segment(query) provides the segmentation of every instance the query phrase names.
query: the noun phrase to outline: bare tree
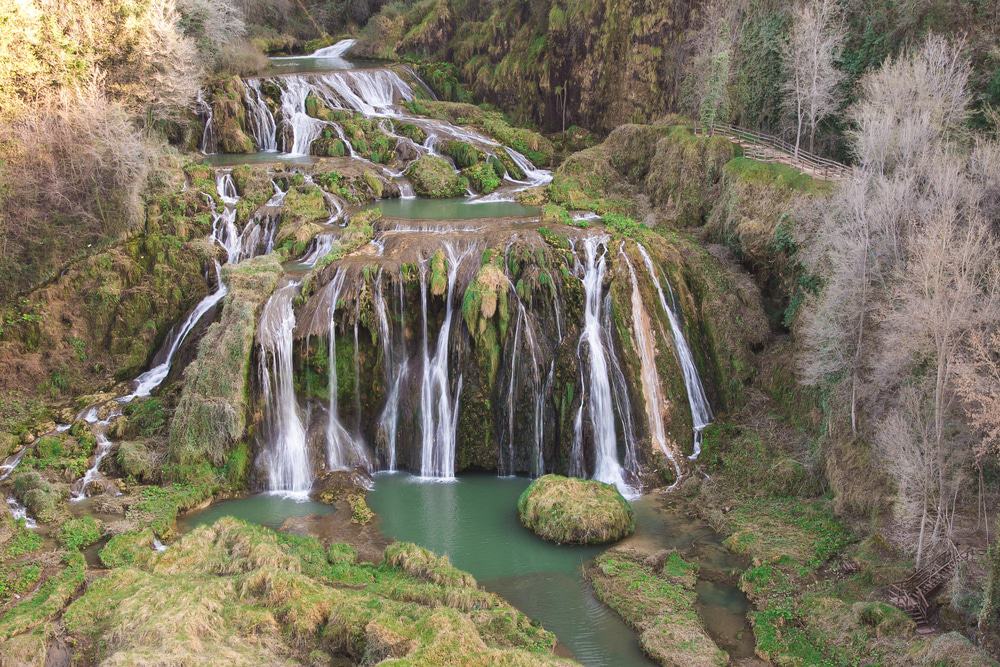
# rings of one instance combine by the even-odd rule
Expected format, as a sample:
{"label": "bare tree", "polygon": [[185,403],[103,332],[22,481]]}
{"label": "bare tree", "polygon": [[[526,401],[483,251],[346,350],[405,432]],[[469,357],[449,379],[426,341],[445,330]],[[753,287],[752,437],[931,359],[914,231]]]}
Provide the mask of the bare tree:
{"label": "bare tree", "polygon": [[966,118],[970,98],[967,87],[972,64],[962,55],[964,44],[950,42],[941,36],[930,35],[917,51],[888,60],[881,68],[862,79],[860,101],[848,112],[854,128],[851,134],[857,159],[872,171],[887,172],[908,167],[920,161],[928,151],[933,152],[941,141],[954,137],[960,130]]}
{"label": "bare tree", "polygon": [[996,331],[989,334],[979,331],[970,335],[970,343],[962,364],[958,367],[956,382],[958,392],[963,401],[970,424],[978,431],[981,439],[973,451],[977,461],[981,462],[989,456],[1000,458],[1000,332]]}
{"label": "bare tree", "polygon": [[[958,396],[968,393],[974,408],[989,410],[991,403],[980,401],[989,376],[988,360],[975,350],[976,333],[1000,326],[1000,278],[997,259],[1000,243],[990,221],[1000,183],[999,148],[992,142],[957,141],[966,97],[962,75],[968,69],[958,46],[932,37],[916,50],[888,63],[863,81],[864,97],[851,113],[858,125],[853,136],[862,165],[802,226],[805,265],[825,279],[824,289],[802,316],[800,368],[807,383],[828,383],[849,400],[852,433],[873,436],[882,461],[893,477],[898,491],[896,510],[902,537],[922,561],[928,548],[951,534],[957,506],[967,486],[976,441],[971,429],[983,426],[964,412]],[[932,98],[924,97],[928,88],[937,91]]]}
{"label": "bare tree", "polygon": [[796,125],[795,155],[798,156],[803,132],[808,131],[810,150],[814,150],[816,129],[821,121],[839,109],[841,101],[838,91],[843,76],[835,64],[840,54],[845,36],[840,7],[837,0],[807,0],[794,9],[791,33],[785,49],[786,66],[789,72],[789,78],[786,85],[789,106],[794,113]]}

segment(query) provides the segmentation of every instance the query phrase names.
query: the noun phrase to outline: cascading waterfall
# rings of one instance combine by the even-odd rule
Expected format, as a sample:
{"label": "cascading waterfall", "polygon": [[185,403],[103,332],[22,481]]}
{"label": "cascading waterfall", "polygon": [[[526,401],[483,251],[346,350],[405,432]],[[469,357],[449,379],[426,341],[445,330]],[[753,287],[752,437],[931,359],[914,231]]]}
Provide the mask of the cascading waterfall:
{"label": "cascading waterfall", "polygon": [[[101,477],[100,466],[102,462],[112,450],[113,444],[107,436],[106,431],[112,420],[123,413],[119,410],[113,410],[103,419],[98,419],[96,408],[92,408],[83,414],[83,420],[91,424],[96,440],[96,447],[94,461],[91,467],[87,470],[82,478],[73,483],[71,490],[70,502],[79,502],[86,498],[86,490],[89,485]],[[121,495],[116,490],[115,495]]]}
{"label": "cascading waterfall", "polygon": [[[384,406],[379,418],[378,427],[378,437],[384,445],[387,471],[395,471],[397,464],[397,430],[398,426],[401,390],[407,375],[408,367],[405,350],[398,350],[393,344],[393,330],[389,320],[387,304],[382,293],[383,272],[381,268],[376,278],[373,297],[382,349],[386,385],[389,389]],[[400,328],[405,330],[404,313],[404,297],[401,281],[398,295]]]}
{"label": "cascading waterfall", "polygon": [[277,151],[276,130],[276,123],[274,117],[266,103],[260,88],[261,84],[260,79],[249,79],[244,81],[244,97],[249,129],[259,150],[271,152]]}
{"label": "cascading waterfall", "polygon": [[262,454],[268,477],[268,489],[273,492],[292,494],[307,494],[312,484],[312,474],[308,456],[306,432],[300,415],[293,382],[293,333],[295,325],[293,302],[301,283],[294,281],[277,289],[265,305],[260,320],[258,339],[260,358],[260,383],[265,407],[265,429],[268,445]]}
{"label": "cascading waterfall", "polygon": [[340,58],[348,52],[356,43],[356,39],[344,39],[330,46],[321,48],[310,55],[315,58]]}
{"label": "cascading waterfall", "polygon": [[[270,231],[263,229],[260,221],[249,224],[241,233],[236,227],[236,206],[240,200],[230,172],[221,170],[216,173],[216,188],[223,207],[216,207],[214,199],[209,197],[213,218],[211,240],[227,250],[227,263],[235,263],[257,254],[261,249],[258,235],[262,235],[265,246],[264,250],[269,252],[273,241],[273,220]],[[168,337],[164,345],[154,358],[163,360],[135,378],[133,392],[115,399],[118,405],[127,404],[136,398],[148,396],[169,376],[175,356],[191,332],[206,314],[224,298],[229,290],[222,279],[221,265],[215,261],[216,289],[201,300],[187,316],[179,329]],[[86,498],[87,486],[101,477],[100,466],[115,445],[106,435],[110,421],[122,414],[121,409],[114,409],[102,420],[97,419],[97,406],[93,406],[81,413],[81,418],[89,423],[97,441],[97,446],[93,462],[82,478],[76,481],[71,488],[71,501],[77,502]],[[280,206],[285,195],[275,186],[275,195],[266,205]]]}
{"label": "cascading waterfall", "polygon": [[449,381],[449,342],[453,317],[453,299],[458,268],[463,259],[470,253],[471,247],[460,253],[447,240],[444,244],[447,261],[447,289],[445,297],[445,317],[440,328],[433,356],[430,352],[428,324],[428,260],[420,263],[420,282],[422,317],[422,369],[420,409],[421,415],[421,477],[453,479],[455,471],[456,432],[459,402],[462,388],[462,374],[458,376],[457,386],[453,396]]}
{"label": "cascading waterfall", "polygon": [[703,429],[712,422],[712,413],[692,353],[684,335],[678,317],[664,295],[657,272],[647,250],[639,243],[638,247],[649,275],[656,288],[661,305],[669,320],[676,354],[681,368],[692,417],[693,427],[693,452],[689,459],[695,459],[700,455]]}
{"label": "cascading waterfall", "polygon": [[329,305],[328,354],[328,409],[326,433],[327,461],[328,468],[332,470],[345,470],[356,464],[370,469],[369,459],[363,446],[344,426],[339,416],[338,397],[336,322],[335,316],[338,302],[347,276],[341,268],[327,286],[327,301]]}
{"label": "cascading waterfall", "polygon": [[196,106],[205,119],[205,123],[200,148],[202,152],[208,154],[217,152],[218,148],[218,142],[214,124],[213,111],[212,106],[205,100],[203,91],[199,89],[196,96]]}
{"label": "cascading waterfall", "polygon": [[621,424],[625,454],[625,470],[633,475],[638,472],[638,461],[635,450],[635,432],[632,416],[632,410],[628,392],[628,385],[613,342],[614,338],[611,314],[612,306],[610,292],[605,296],[601,316],[601,323],[603,336],[606,346],[605,350],[614,405]]}
{"label": "cascading waterfall", "polygon": [[325,124],[321,121],[313,118],[306,113],[306,100],[312,88],[308,80],[301,76],[290,76],[279,79],[282,86],[281,103],[281,111],[284,122],[291,135],[291,141],[286,137],[284,143],[285,152],[295,155],[308,155],[312,142],[319,137]]}
{"label": "cascading waterfall", "polygon": [[213,261],[216,281],[216,289],[210,294],[202,299],[188,315],[179,329],[168,338],[166,354],[162,361],[137,377],[135,389],[129,396],[125,397],[127,402],[137,397],[146,397],[165,380],[169,373],[174,357],[189,334],[207,312],[216,306],[228,294],[228,289],[222,279],[221,272],[221,266],[217,261]]}
{"label": "cascading waterfall", "polygon": [[[635,492],[625,481],[623,469],[618,459],[615,419],[608,363],[605,352],[606,344],[602,336],[601,315],[602,291],[605,274],[608,236],[589,236],[583,240],[584,258],[582,279],[585,295],[584,325],[578,346],[578,357],[582,348],[586,348],[588,355],[589,379],[586,400],[593,433],[595,458],[594,479],[615,485],[625,496],[634,496]],[[579,448],[582,431],[582,403],[575,427],[577,434],[574,440],[574,448]]]}
{"label": "cascading waterfall", "polygon": [[631,293],[632,325],[636,343],[639,352],[641,372],[641,381],[649,431],[653,444],[661,450],[674,467],[677,480],[681,475],[681,470],[669,446],[662,415],[664,407],[663,396],[655,360],[655,349],[650,320],[642,300],[635,270],[622,244],[620,254],[628,269],[632,287]]}

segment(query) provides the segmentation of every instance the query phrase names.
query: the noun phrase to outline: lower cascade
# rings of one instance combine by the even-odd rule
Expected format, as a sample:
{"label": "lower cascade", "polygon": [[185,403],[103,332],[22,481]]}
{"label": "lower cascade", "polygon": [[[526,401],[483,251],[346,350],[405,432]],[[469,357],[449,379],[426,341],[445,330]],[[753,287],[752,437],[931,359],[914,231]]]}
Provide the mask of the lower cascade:
{"label": "lower cascade", "polygon": [[313,484],[306,443],[306,437],[293,384],[292,351],[295,317],[292,302],[300,286],[299,282],[290,282],[275,292],[264,307],[258,330],[258,342],[260,357],[260,385],[264,403],[266,407],[265,430],[269,447],[262,452],[263,463],[267,473],[268,490],[275,492],[307,493]]}

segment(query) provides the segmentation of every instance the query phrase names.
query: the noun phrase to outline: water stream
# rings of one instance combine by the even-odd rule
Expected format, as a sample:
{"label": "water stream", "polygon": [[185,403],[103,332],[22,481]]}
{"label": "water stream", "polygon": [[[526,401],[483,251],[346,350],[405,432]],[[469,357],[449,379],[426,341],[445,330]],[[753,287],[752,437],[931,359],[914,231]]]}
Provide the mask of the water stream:
{"label": "water stream", "polygon": [[656,288],[661,306],[669,320],[675,349],[682,373],[690,407],[693,425],[693,454],[688,458],[695,459],[700,455],[703,429],[712,422],[712,412],[702,384],[693,355],[685,337],[674,305],[668,302],[663,291],[657,271],[645,247],[637,244],[649,276]]}

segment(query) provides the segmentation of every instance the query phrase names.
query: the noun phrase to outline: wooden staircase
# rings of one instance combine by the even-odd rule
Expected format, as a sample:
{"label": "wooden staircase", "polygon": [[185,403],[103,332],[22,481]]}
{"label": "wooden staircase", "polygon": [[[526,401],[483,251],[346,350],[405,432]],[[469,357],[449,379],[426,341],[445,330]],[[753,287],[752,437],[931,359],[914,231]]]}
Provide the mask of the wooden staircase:
{"label": "wooden staircase", "polygon": [[969,557],[969,553],[961,554],[953,548],[941,552],[905,580],[889,586],[888,593],[889,602],[904,611],[917,623],[918,631],[928,631],[930,627],[930,606],[927,600],[937,589],[950,579],[959,563]]}

